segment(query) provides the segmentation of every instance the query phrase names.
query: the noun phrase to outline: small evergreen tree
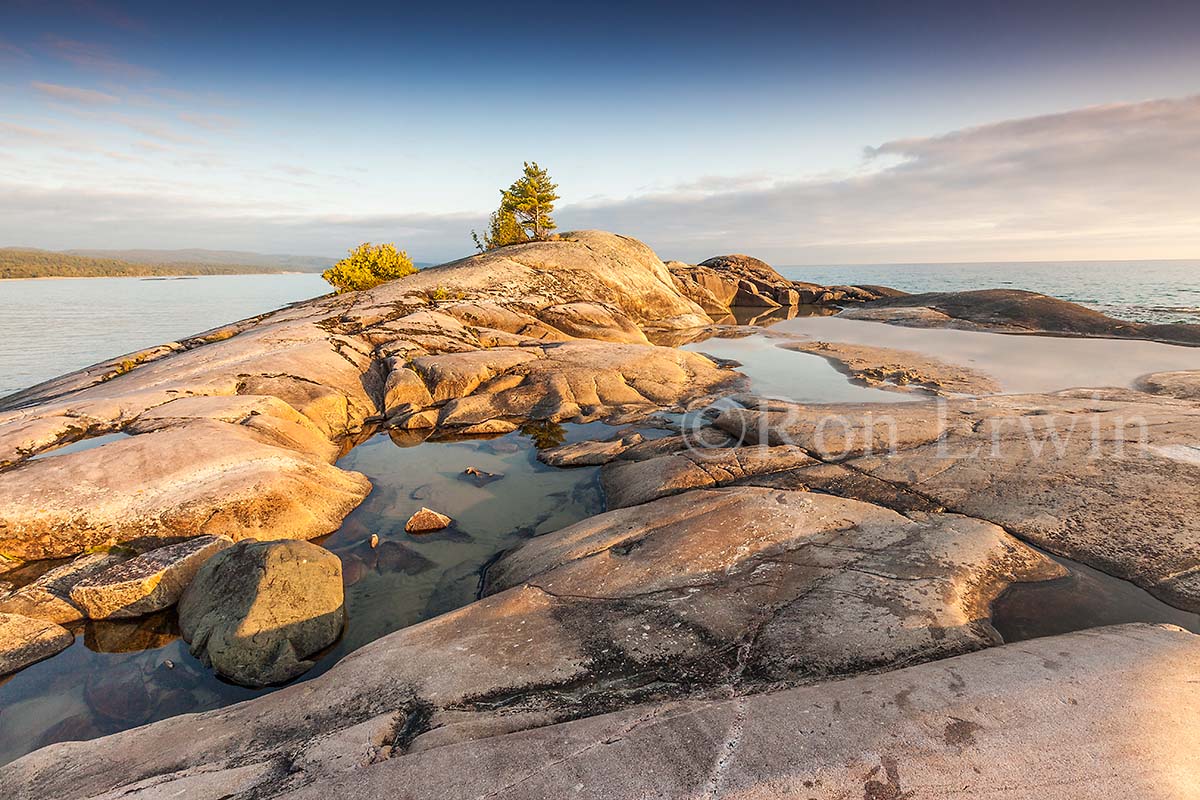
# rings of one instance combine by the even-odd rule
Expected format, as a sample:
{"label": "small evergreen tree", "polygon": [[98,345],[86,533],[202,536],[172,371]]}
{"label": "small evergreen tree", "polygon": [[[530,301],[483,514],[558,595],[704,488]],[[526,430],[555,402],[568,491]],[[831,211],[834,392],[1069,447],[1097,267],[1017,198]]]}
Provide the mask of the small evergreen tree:
{"label": "small evergreen tree", "polygon": [[559,197],[556,184],[552,182],[547,170],[540,168],[536,162],[525,162],[522,176],[516,180],[508,190],[503,193],[502,210],[506,205],[515,214],[517,221],[531,239],[542,240],[549,232],[557,227],[550,215],[554,209],[554,203]]}
{"label": "small evergreen tree", "polygon": [[338,293],[368,289],[384,282],[414,274],[417,270],[405,251],[398,251],[393,243],[375,245],[369,243],[364,243],[349,251],[348,257],[341,260],[329,269],[322,273],[322,277],[337,289]]}
{"label": "small evergreen tree", "polygon": [[552,182],[547,170],[540,168],[536,162],[524,162],[522,175],[506,190],[501,189],[501,207],[489,218],[489,227],[482,239],[473,230],[472,237],[480,252],[516,243],[541,240],[557,226],[551,216],[554,209],[554,203],[559,197],[556,184]]}

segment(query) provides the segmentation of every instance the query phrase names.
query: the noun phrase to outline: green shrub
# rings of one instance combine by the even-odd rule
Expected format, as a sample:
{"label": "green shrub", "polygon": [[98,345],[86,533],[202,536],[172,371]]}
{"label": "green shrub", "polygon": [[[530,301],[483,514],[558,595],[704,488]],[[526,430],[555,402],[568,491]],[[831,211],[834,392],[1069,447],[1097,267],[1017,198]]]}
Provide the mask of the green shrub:
{"label": "green shrub", "polygon": [[368,289],[385,282],[413,274],[418,271],[405,251],[398,251],[393,243],[374,245],[368,242],[362,244],[349,252],[349,256],[343,259],[321,274],[323,278],[337,289],[338,293]]}

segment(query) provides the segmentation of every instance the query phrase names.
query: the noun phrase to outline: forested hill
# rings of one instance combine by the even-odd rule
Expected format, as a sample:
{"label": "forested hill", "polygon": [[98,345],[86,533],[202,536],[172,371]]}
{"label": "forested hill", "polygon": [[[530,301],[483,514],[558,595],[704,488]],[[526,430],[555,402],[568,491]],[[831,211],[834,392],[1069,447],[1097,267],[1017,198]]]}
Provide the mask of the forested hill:
{"label": "forested hill", "polygon": [[[205,251],[158,251],[160,260],[139,258],[135,261],[95,255],[85,255],[24,248],[0,248],[0,278],[139,276],[157,276],[305,272],[321,271],[321,259],[306,257],[269,257],[256,254],[246,254],[253,263],[232,263],[204,257]],[[176,260],[172,257],[176,252],[180,255],[192,254],[194,260]],[[329,259],[325,266],[331,265],[335,259]]]}

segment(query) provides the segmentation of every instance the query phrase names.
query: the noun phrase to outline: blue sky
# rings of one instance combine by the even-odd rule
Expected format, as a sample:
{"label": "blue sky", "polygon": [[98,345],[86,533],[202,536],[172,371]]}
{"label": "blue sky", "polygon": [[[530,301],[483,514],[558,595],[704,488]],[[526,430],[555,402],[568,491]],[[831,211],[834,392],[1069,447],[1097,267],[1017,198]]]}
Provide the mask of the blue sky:
{"label": "blue sky", "polygon": [[53,248],[204,247],[333,255],[362,240],[395,241],[421,260],[444,260],[470,251],[470,237],[526,158],[548,166],[560,184],[563,227],[608,227],[643,238],[667,257],[696,260],[718,252],[749,251],[779,263],[1080,258],[1200,257],[1200,106],[1200,3],[866,3],[839,9],[798,4],[661,3],[546,4],[536,19],[504,4],[389,4],[371,5],[224,3],[187,4],[7,0],[0,12],[0,244]]}

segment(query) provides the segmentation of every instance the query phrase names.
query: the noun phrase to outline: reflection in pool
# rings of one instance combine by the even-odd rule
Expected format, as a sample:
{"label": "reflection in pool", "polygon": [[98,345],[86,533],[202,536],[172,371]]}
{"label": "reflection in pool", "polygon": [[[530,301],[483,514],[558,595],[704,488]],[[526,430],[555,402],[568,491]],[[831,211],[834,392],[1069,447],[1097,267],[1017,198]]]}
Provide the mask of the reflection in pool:
{"label": "reflection in pool", "polygon": [[1048,392],[1074,388],[1132,386],[1138,377],[1152,372],[1200,369],[1200,348],[1143,341],[1008,334],[947,329],[910,328],[878,322],[834,317],[810,317],[781,321],[770,328],[775,335],[790,335],[820,340],[887,347],[930,355],[950,363],[976,368],[997,379],[1005,392]]}
{"label": "reflection in pool", "polygon": [[[555,469],[536,461],[537,446],[617,436],[623,429],[596,423],[581,425],[539,424],[495,439],[423,442],[406,435],[377,434],[340,459],[339,466],[367,473],[375,487],[364,503],[347,517],[341,529],[320,542],[343,560],[348,624],[342,637],[304,678],[321,674],[347,653],[383,635],[473,601],[481,567],[502,551],[530,536],[555,530],[603,510],[597,468]],[[0,681],[0,765],[51,742],[89,739],[183,713],[214,709],[271,691],[246,689],[221,681],[189,654],[172,609],[152,616],[120,622],[89,622],[75,627],[76,642],[63,652]],[[450,515],[456,522],[445,531],[416,537],[403,532],[409,516],[424,505]],[[646,437],[665,435],[666,431],[639,429]],[[471,466],[484,475],[463,474]]]}
{"label": "reflection in pool", "polygon": [[118,432],[113,432],[78,440],[74,442],[33,455],[29,460],[36,460],[85,451],[96,448],[113,441],[129,438],[129,434]]}
{"label": "reflection in pool", "polygon": [[1200,615],[1174,608],[1132,583],[1109,575],[1082,564],[1045,553],[1071,571],[1069,575],[1050,581],[1012,584],[992,605],[993,625],[1007,643],[1055,635],[1097,627],[1135,622],[1169,623],[1200,634]]}
{"label": "reflection in pool", "polygon": [[827,360],[818,355],[783,349],[777,346],[782,340],[761,333],[738,338],[712,338],[686,345],[682,349],[740,363],[736,369],[751,378],[751,392],[764,397],[793,400],[804,403],[889,403],[911,401],[929,397],[922,394],[873,388],[853,383]]}

